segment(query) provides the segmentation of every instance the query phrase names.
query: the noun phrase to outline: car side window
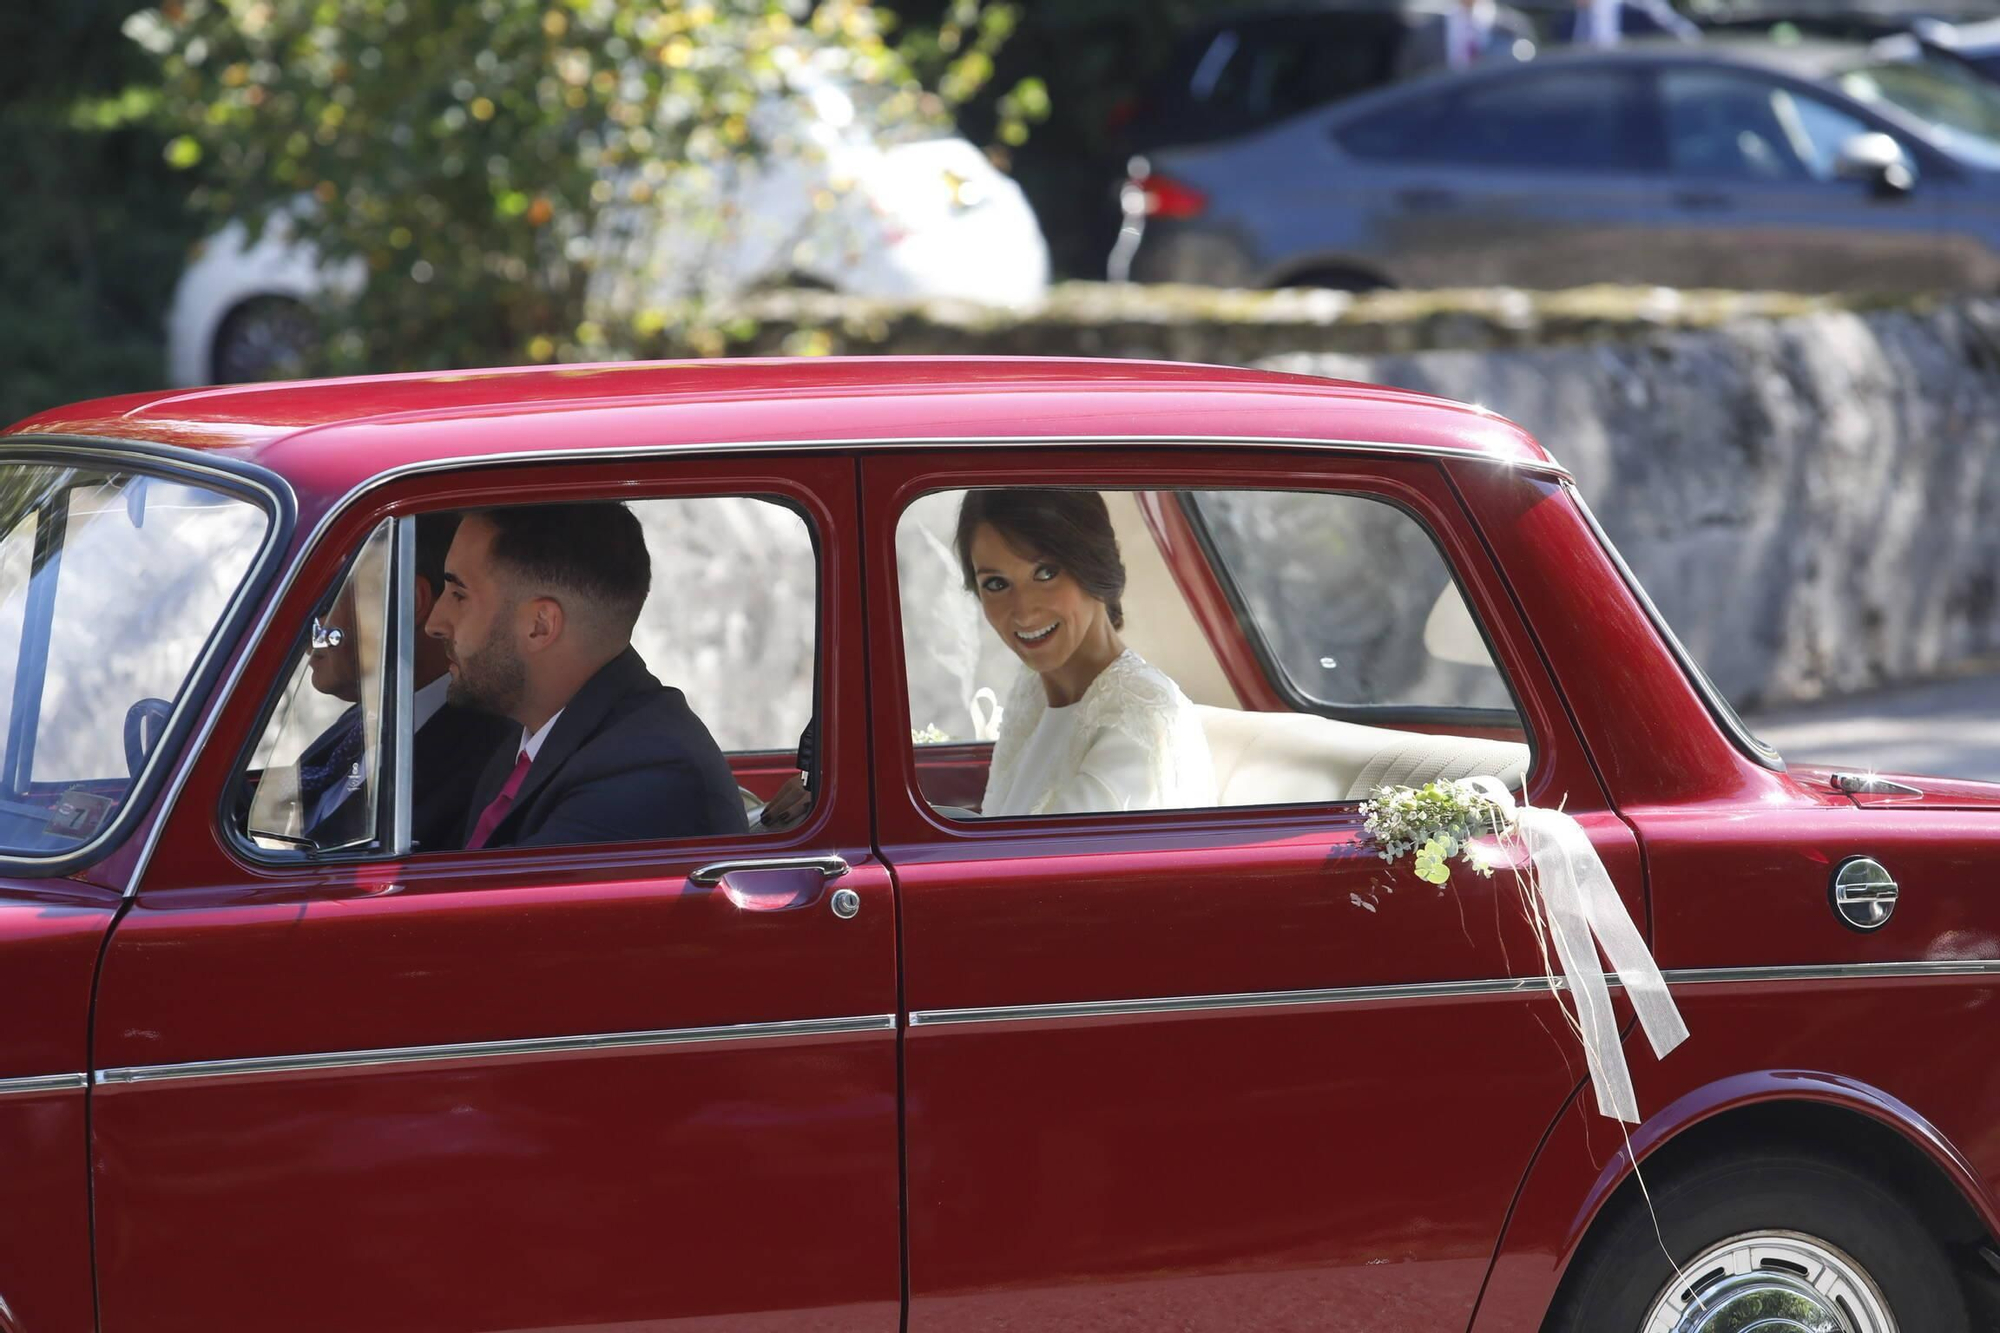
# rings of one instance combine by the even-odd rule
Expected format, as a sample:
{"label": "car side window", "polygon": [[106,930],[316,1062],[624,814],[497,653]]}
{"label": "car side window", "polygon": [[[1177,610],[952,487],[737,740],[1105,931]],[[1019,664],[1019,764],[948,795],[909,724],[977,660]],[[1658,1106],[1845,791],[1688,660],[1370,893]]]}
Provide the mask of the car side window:
{"label": "car side window", "polygon": [[1507,75],[1485,79],[1457,92],[1394,107],[1340,131],[1339,143],[1357,156],[1509,171],[1615,173],[1648,171],[1653,154],[1647,102],[1639,78],[1625,71],[1592,69]]}
{"label": "car side window", "polygon": [[[420,514],[403,523],[395,562],[385,523],[322,606],[243,777],[239,819],[246,838],[262,851],[313,855],[447,852],[736,835],[779,829],[765,808],[789,786],[801,797],[813,778],[818,578],[813,534],[798,509],[773,499],[735,495],[536,505]],[[389,569],[403,569],[389,594]]]}
{"label": "car side window", "polygon": [[1740,181],[1834,181],[1841,147],[1853,137],[1872,132],[1875,127],[1824,100],[1785,85],[1734,72],[1702,70],[1668,70],[1660,77],[1669,165],[1674,174]]}
{"label": "car side window", "polygon": [[899,519],[896,544],[917,788],[932,807],[953,818],[1020,817],[1360,801],[1374,785],[1489,775],[1519,786],[1530,767],[1529,738],[1511,693],[1434,539],[1413,515],[1381,500],[1353,494],[1243,490],[1136,491],[1025,487],[938,492],[914,500]]}
{"label": "car side window", "polygon": [[1447,95],[1430,93],[1400,97],[1383,110],[1354,119],[1336,130],[1333,136],[1341,149],[1357,159],[1394,163],[1430,161],[1438,150],[1435,129],[1449,115],[1451,99]]}
{"label": "car side window", "polygon": [[1360,719],[1371,709],[1434,708],[1518,726],[1511,695],[1438,549],[1425,529],[1405,512],[1379,500],[1349,494],[1237,491],[1190,493],[1182,501],[1200,528],[1268,665],[1305,709]]}
{"label": "car side window", "polygon": [[238,789],[239,829],[252,845],[264,851],[318,854],[379,846],[386,837],[384,747],[392,602],[391,555],[393,524],[386,520],[374,529],[343,577],[317,608],[292,667],[274,703]]}

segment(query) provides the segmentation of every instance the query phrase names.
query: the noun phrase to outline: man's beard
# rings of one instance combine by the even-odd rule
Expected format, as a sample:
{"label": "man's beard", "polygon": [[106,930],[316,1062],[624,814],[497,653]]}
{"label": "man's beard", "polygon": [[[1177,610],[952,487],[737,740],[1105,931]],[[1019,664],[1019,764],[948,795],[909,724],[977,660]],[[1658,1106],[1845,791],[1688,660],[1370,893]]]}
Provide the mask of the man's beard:
{"label": "man's beard", "polygon": [[494,635],[472,653],[459,658],[459,672],[447,687],[447,702],[503,717],[512,717],[525,692],[525,671],[523,661],[499,635]]}

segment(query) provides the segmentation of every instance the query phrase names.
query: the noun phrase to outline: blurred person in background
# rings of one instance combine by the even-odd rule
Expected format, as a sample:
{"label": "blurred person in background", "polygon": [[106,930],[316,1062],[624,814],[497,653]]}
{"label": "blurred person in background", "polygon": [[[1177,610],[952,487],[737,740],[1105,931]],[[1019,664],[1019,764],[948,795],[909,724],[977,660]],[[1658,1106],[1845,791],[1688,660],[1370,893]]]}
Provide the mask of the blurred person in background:
{"label": "blurred person in background", "polygon": [[1666,0],[1577,0],[1574,9],[1555,18],[1552,31],[1553,40],[1567,44],[1611,48],[1627,38],[1669,36],[1685,41],[1699,41],[1701,31],[1693,22],[1674,10]]}
{"label": "blurred person in background", "polygon": [[1462,70],[1490,61],[1526,60],[1534,56],[1534,27],[1522,13],[1489,0],[1460,0],[1446,12],[1432,16],[1428,22],[1410,33],[1397,56],[1397,74],[1404,77],[1440,69]]}

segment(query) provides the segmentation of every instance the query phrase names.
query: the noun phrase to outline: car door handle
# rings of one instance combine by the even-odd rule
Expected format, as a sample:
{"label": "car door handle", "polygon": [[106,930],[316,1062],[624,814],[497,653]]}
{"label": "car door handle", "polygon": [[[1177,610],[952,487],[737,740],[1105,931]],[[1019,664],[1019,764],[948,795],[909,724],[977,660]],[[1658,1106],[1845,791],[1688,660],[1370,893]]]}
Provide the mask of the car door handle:
{"label": "car door handle", "polygon": [[1448,189],[1432,186],[1405,188],[1396,192],[1395,198],[1399,206],[1410,211],[1436,211],[1454,207],[1458,201],[1456,193]]}
{"label": "car door handle", "polygon": [[1673,196],[1673,203],[1680,208],[1695,211],[1721,211],[1733,207],[1733,200],[1727,193],[1711,191],[1688,190],[1676,192]]}
{"label": "car door handle", "polygon": [[[730,902],[742,911],[784,911],[808,906],[818,899],[823,885],[850,872],[848,862],[836,855],[729,860],[702,865],[688,875],[689,883],[702,888],[720,887]],[[860,896],[845,888],[835,895],[834,912],[845,920],[859,912]]]}

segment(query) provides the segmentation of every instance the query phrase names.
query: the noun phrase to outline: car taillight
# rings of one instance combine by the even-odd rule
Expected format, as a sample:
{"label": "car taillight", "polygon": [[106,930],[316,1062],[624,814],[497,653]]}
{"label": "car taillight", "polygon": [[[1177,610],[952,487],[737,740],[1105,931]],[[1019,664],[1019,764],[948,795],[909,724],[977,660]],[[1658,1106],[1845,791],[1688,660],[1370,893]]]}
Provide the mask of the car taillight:
{"label": "car taillight", "polygon": [[1139,191],[1142,212],[1149,217],[1176,218],[1194,218],[1205,212],[1208,201],[1204,192],[1165,176],[1153,174],[1132,180],[1132,186]]}

